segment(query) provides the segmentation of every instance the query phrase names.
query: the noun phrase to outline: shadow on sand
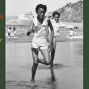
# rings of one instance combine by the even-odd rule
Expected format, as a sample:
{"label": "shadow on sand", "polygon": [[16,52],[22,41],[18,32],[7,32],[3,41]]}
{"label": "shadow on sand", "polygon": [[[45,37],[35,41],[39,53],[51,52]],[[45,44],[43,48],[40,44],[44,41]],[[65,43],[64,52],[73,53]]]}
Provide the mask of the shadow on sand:
{"label": "shadow on sand", "polygon": [[[53,66],[54,69],[59,69],[69,67],[69,66],[57,63],[54,63]],[[38,70],[41,69],[49,69],[51,67],[48,65],[39,64],[38,66]],[[26,66],[19,66],[20,68],[24,68],[31,69],[32,67],[32,65],[28,65]]]}
{"label": "shadow on sand", "polygon": [[[19,82],[16,82],[16,81],[8,81],[6,83],[7,84],[7,88],[9,86],[9,89],[14,89],[14,86],[15,88],[18,89],[18,87],[26,87],[24,89],[60,89],[58,88],[58,85],[59,84],[55,76],[54,70],[53,69],[51,69],[51,78],[48,78],[43,80],[38,80],[36,81],[36,86],[31,86],[31,82],[30,81],[19,81]],[[61,64],[54,64],[54,68],[63,68],[65,66]],[[42,68],[42,65],[40,65],[38,69],[43,69],[44,67]],[[45,68],[46,69],[46,68]],[[17,87],[17,88],[16,88]],[[8,88],[7,89],[8,89]]]}

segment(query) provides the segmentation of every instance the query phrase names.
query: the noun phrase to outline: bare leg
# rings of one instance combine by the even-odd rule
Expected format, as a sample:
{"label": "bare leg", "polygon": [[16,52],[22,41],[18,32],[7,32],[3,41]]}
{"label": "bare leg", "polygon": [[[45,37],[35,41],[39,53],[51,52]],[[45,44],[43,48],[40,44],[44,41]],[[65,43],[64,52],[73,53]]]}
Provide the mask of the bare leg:
{"label": "bare leg", "polygon": [[55,81],[55,77],[53,69],[53,63],[55,54],[56,46],[56,38],[54,38],[53,43],[53,47],[51,51],[51,61],[50,65],[51,75],[52,81]]}
{"label": "bare leg", "polygon": [[50,67],[51,75],[51,80],[54,81],[56,80],[54,72],[53,67]]}
{"label": "bare leg", "polygon": [[56,46],[56,38],[54,38],[53,41],[53,47],[51,51],[51,62],[50,67],[53,67],[53,63],[55,54]]}
{"label": "bare leg", "polygon": [[32,52],[33,60],[32,72],[32,76],[31,81],[32,85],[35,85],[35,77],[36,71],[38,64],[38,50],[34,48],[32,48]]}
{"label": "bare leg", "polygon": [[41,52],[43,56],[43,59],[38,59],[39,63],[46,64],[44,65],[49,65],[50,63],[50,54],[48,49],[40,49]]}
{"label": "bare leg", "polygon": [[51,75],[52,77],[52,81],[55,81],[55,77],[53,69],[53,61],[54,60],[50,59],[50,53],[48,49],[41,49],[41,52],[43,56],[43,59],[37,59],[40,61],[38,62],[46,65],[49,65],[50,64]]}

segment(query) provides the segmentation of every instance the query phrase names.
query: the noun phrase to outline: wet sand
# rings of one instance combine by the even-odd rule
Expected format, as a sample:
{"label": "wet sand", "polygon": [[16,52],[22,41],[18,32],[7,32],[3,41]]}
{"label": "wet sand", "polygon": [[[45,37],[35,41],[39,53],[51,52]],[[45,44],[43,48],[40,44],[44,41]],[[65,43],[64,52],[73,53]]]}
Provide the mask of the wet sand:
{"label": "wet sand", "polygon": [[[49,66],[41,65],[41,63],[38,67],[36,75],[36,82],[37,86],[33,88],[29,87],[26,86],[29,84],[30,84],[31,75],[32,59],[31,49],[30,48],[31,44],[30,42],[26,43],[22,43],[8,42],[6,44],[6,89],[83,89],[83,42],[82,40],[78,41],[80,40],[76,41],[60,42],[57,43],[57,48],[54,63],[54,71],[56,79],[56,81],[54,82],[51,81],[51,76],[49,68]],[[42,58],[41,54],[38,55]]]}

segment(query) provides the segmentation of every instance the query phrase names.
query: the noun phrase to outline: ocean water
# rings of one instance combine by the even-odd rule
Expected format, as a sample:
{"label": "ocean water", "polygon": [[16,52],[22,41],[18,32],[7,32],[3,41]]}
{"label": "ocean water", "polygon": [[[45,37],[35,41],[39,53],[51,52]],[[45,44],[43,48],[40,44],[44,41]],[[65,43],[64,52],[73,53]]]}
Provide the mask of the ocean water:
{"label": "ocean water", "polygon": [[[56,81],[54,82],[51,81],[51,75],[50,71],[49,66],[44,66],[46,65],[39,64],[36,74],[36,82],[37,86],[32,88],[31,87],[27,87],[27,84],[32,84],[30,83],[31,77],[31,69],[33,61],[30,46],[31,48],[31,44],[30,42],[26,43],[7,42],[6,43],[6,89],[83,89],[83,42],[82,40],[78,40],[76,41],[71,41],[61,42],[57,42],[57,46],[56,51],[54,62],[54,74],[56,78]],[[41,53],[39,53],[39,57],[43,58],[42,57]]]}

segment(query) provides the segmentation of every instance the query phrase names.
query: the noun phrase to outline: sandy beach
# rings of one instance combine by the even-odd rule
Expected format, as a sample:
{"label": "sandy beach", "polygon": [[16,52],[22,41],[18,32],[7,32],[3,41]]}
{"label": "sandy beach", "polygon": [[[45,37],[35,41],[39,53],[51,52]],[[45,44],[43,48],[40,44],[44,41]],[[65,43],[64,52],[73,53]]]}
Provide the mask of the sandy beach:
{"label": "sandy beach", "polygon": [[[29,84],[30,86],[31,73],[32,61],[33,63],[31,51],[30,46],[31,48],[31,43],[29,42],[25,43],[7,42],[6,43],[6,89],[83,89],[83,40],[77,40],[75,41],[71,41],[61,42],[61,41],[57,43],[57,48],[54,63],[54,71],[56,79],[56,81],[54,82],[51,81],[51,76],[49,68],[49,66],[44,66],[46,65],[39,64],[36,75],[36,82],[37,86],[33,88],[26,86]],[[41,54],[39,52],[39,57],[43,58],[42,57]]]}

